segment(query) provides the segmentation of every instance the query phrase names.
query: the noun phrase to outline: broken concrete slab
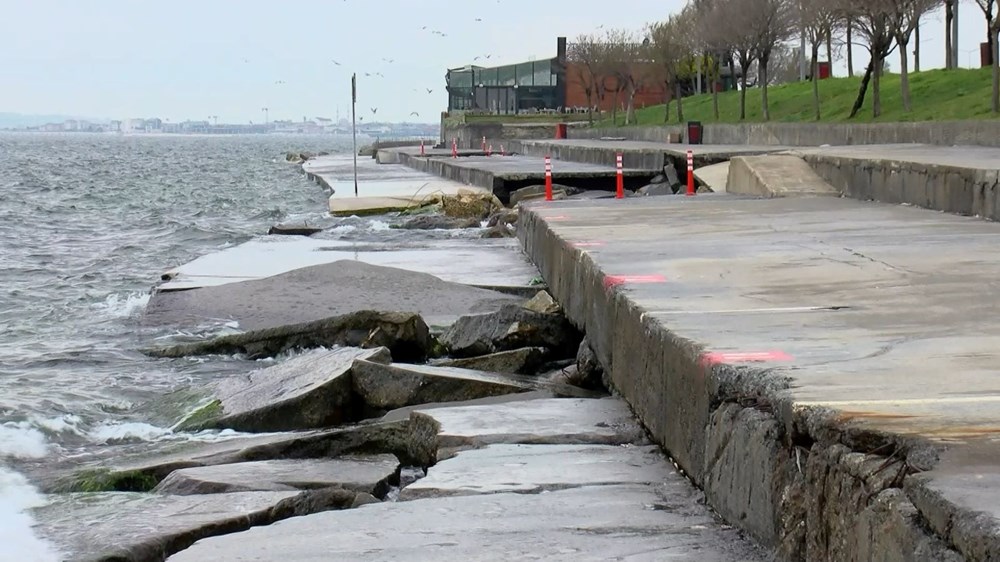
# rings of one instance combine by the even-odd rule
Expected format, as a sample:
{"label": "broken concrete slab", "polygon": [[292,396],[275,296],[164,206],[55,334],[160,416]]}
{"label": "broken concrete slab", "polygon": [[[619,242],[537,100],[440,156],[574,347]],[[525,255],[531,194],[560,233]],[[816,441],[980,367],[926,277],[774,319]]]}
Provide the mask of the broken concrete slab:
{"label": "broken concrete slab", "polygon": [[431,363],[438,366],[470,369],[497,373],[531,375],[536,374],[547,358],[548,352],[545,348],[537,347],[526,347],[518,349],[471,357],[442,359],[435,360]]}
{"label": "broken concrete slab", "polygon": [[553,298],[548,292],[543,290],[538,292],[535,296],[522,305],[523,308],[542,314],[562,314],[562,307]]}
{"label": "broken concrete slab", "polygon": [[296,224],[280,224],[270,227],[267,233],[269,235],[286,235],[309,236],[323,231],[323,228],[310,226],[305,223],[298,223]]}
{"label": "broken concrete slab", "polygon": [[464,316],[458,319],[441,338],[442,343],[449,349],[451,355],[458,357],[467,357],[526,347],[544,347],[552,351],[557,357],[573,356],[582,337],[564,316],[555,314],[542,314],[514,305],[505,305],[494,313]]}
{"label": "broken concrete slab", "polygon": [[690,487],[624,485],[620,486],[591,486],[542,494],[501,494],[452,497],[372,505],[354,510],[318,514],[284,521],[235,535],[204,540],[171,558],[171,562],[188,562],[223,559],[235,562],[322,559],[365,560],[476,560],[487,559],[520,560],[699,560],[709,562],[763,560],[760,552],[739,537],[736,531],[718,524]]}
{"label": "broken concrete slab", "polygon": [[180,424],[180,428],[185,430],[226,429],[248,432],[271,432],[323,428],[355,420],[357,404],[353,397],[351,371],[354,360],[363,359],[373,362],[390,363],[391,357],[387,348],[366,349],[346,347],[329,350],[316,350],[243,376],[231,377],[216,384],[210,391],[214,399]]}
{"label": "broken concrete slab", "polygon": [[308,459],[337,457],[350,454],[393,454],[407,464],[415,464],[409,456],[410,444],[408,419],[398,419],[394,421],[361,424],[357,426],[327,430],[234,437],[212,442],[193,441],[162,444],[145,444],[140,448],[121,446],[110,449],[104,457],[88,461],[77,458],[68,466],[48,471],[48,476],[39,482],[44,492],[56,493],[82,491],[149,491],[172,472],[185,468],[274,459]]}
{"label": "broken concrete slab", "polygon": [[[512,207],[523,201],[536,200],[544,197],[546,192],[545,184],[536,184],[517,189],[511,192],[509,198],[509,205]],[[583,193],[584,189],[558,184],[553,184],[552,189],[554,199],[558,193],[560,199]]]}
{"label": "broken concrete slab", "polygon": [[401,311],[419,313],[429,325],[445,327],[462,315],[491,312],[503,305],[521,302],[517,297],[497,292],[446,281],[429,274],[391,267],[378,266],[352,260],[342,260],[331,263],[302,268],[267,278],[184,291],[154,292],[142,316],[144,324],[198,326],[211,322],[236,321],[243,330],[256,330],[319,320],[325,318],[367,310]]}
{"label": "broken concrete slab", "polygon": [[353,507],[359,493],[341,489],[301,492],[260,492],[183,496],[120,492],[106,493],[79,493],[49,496],[50,503],[33,511],[40,523],[35,527],[40,535],[55,543],[68,560],[114,560],[142,562],[164,559],[203,538],[242,531],[257,525],[267,525],[284,518],[333,509],[343,509]]}
{"label": "broken concrete slab", "polygon": [[243,354],[252,360],[272,357],[287,351],[337,346],[371,348],[386,347],[391,351],[393,358],[406,361],[419,361],[425,359],[432,345],[429,330],[423,319],[416,313],[384,312],[365,310],[309,322],[286,325],[219,337],[204,341],[143,350],[149,356],[163,358],[175,358],[196,355],[222,354],[226,355]]}
{"label": "broken concrete slab", "polygon": [[818,175],[802,158],[792,155],[735,156],[730,162],[726,187],[728,193],[752,195],[764,197],[779,197],[811,195],[841,196],[840,192]]}
{"label": "broken concrete slab", "polygon": [[394,455],[375,455],[371,456],[349,456],[332,459],[282,459],[237,463],[180,469],[171,473],[153,489],[153,493],[182,495],[264,491],[297,491],[322,488],[337,487],[371,494],[376,497],[384,497],[393,481],[398,477],[399,461]]}
{"label": "broken concrete slab", "polygon": [[523,493],[537,493],[583,486],[597,486],[623,484],[651,484],[684,479],[672,467],[656,446],[554,445],[497,444],[480,449],[459,452],[454,456],[429,468],[425,477],[405,487],[400,494],[400,500],[411,500],[434,497],[512,492]]}
{"label": "broken concrete slab", "polygon": [[431,465],[456,450],[476,448],[492,444],[601,444],[606,445],[647,444],[645,433],[635,420],[625,402],[615,398],[596,399],[543,399],[499,404],[416,410],[410,415],[410,427],[413,437],[411,455],[423,465]]}
{"label": "broken concrete slab", "polygon": [[699,167],[693,171],[696,181],[713,192],[719,193],[723,193],[727,192],[727,186],[730,162],[727,161]]}
{"label": "broken concrete slab", "polygon": [[423,403],[436,402],[462,401],[485,397],[522,392],[533,390],[532,386],[511,376],[449,367],[408,364],[388,364],[359,359],[354,362],[352,370],[353,389],[364,401],[368,407],[381,410],[390,410]]}

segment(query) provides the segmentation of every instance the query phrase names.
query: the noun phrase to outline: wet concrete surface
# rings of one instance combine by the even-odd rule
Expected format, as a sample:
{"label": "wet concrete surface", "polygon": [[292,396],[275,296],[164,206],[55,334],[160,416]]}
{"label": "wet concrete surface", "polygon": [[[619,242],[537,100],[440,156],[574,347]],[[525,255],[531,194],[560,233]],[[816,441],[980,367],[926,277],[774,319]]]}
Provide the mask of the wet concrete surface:
{"label": "wet concrete surface", "polygon": [[[780,422],[789,423],[803,413],[833,410],[823,430],[902,435],[936,444],[944,456],[977,454],[980,474],[995,473],[1000,465],[1000,449],[994,444],[1000,431],[1000,390],[994,372],[1000,353],[1000,302],[995,298],[1000,262],[994,250],[1000,239],[998,223],[907,207],[832,198],[757,199],[721,194],[531,205],[530,209],[563,246],[589,262],[603,275],[605,288],[635,308],[647,331],[653,326],[689,345],[705,365],[733,365],[766,369],[772,385],[787,377],[778,396],[785,402],[774,410]],[[989,521],[966,542],[953,545],[997,543],[997,514],[982,507],[1000,502],[1000,492],[989,486],[952,486],[944,475],[938,486],[932,472],[920,487],[936,490],[940,500],[926,518],[961,505]],[[960,482],[983,482],[972,474]],[[693,453],[694,470],[700,470],[699,458]],[[646,401],[630,394],[629,401]]]}
{"label": "wet concrete surface", "polygon": [[220,285],[264,278],[311,266],[327,264],[341,260],[354,260],[380,266],[393,267],[430,274],[449,282],[478,286],[519,287],[528,285],[539,273],[522,253],[515,239],[471,240],[466,239],[424,240],[415,237],[391,242],[377,241],[346,241],[296,237],[269,237],[255,240],[202,257],[166,272],[172,279],[158,286],[159,291],[181,290]]}
{"label": "wet concrete surface", "polygon": [[[241,329],[251,330],[312,321],[362,310],[406,311],[419,313],[430,326],[446,327],[463,315],[490,312],[505,304],[518,303],[522,299],[502,293],[444,281],[433,275],[402,269],[379,266],[351,260],[344,260],[328,264],[306,267],[269,277],[185,291],[160,291],[153,294],[143,316],[144,324],[202,326],[214,323],[237,322]],[[517,280],[526,285],[530,278]]]}

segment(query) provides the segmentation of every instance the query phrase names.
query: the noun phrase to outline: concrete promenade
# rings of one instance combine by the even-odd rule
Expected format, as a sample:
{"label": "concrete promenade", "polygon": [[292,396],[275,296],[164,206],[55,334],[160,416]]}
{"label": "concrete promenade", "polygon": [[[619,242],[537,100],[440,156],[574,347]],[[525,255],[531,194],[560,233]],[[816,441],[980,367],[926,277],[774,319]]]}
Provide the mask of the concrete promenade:
{"label": "concrete promenade", "polygon": [[741,526],[784,558],[814,560],[904,559],[1000,560],[1000,382],[995,373],[1000,360],[1000,301],[998,297],[1000,224],[908,207],[834,198],[757,199],[716,193],[710,195],[537,203],[522,209],[518,236],[572,320],[586,330],[613,382],[655,438],[705,491],[710,503],[727,521]]}

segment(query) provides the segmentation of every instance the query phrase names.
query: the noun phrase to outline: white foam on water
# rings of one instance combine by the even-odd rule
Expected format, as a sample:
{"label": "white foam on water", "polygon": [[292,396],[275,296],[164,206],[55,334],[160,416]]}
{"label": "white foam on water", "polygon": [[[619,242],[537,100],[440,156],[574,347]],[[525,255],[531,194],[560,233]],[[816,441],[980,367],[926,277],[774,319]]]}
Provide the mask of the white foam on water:
{"label": "white foam on water", "polygon": [[147,441],[156,441],[172,433],[170,429],[155,426],[147,423],[135,422],[103,422],[92,429],[87,435],[90,439],[98,443]]}
{"label": "white foam on water", "polygon": [[120,319],[132,317],[143,310],[146,306],[151,296],[149,292],[130,292],[128,293],[113,293],[107,296],[104,301],[93,305],[93,308],[107,318]]}
{"label": "white foam on water", "polygon": [[390,224],[383,221],[376,220],[372,220],[369,224],[368,229],[374,232],[383,231],[387,231],[391,228]]}
{"label": "white foam on water", "polygon": [[22,475],[0,467],[0,544],[3,551],[3,560],[34,562],[54,562],[62,559],[52,545],[38,537],[33,528],[34,522],[26,510],[44,505],[45,499]]}
{"label": "white foam on water", "polygon": [[0,426],[0,458],[6,457],[25,458],[42,458],[48,453],[48,444],[44,434],[37,428],[32,426],[31,422],[24,421],[20,422],[6,422]]}
{"label": "white foam on water", "polygon": [[353,232],[357,230],[357,227],[353,225],[342,225],[327,230],[326,233],[341,234],[345,234]]}

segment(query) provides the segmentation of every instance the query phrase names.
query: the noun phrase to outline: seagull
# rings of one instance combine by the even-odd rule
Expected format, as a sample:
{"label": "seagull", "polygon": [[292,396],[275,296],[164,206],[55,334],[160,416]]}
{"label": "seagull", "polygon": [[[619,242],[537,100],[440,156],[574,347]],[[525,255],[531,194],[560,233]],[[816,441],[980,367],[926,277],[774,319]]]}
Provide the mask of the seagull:
{"label": "seagull", "polygon": [[433,89],[428,88],[426,89],[428,94],[432,93],[433,91]]}
{"label": "seagull", "polygon": [[475,18],[475,21],[478,22],[482,22],[482,18]]}
{"label": "seagull", "polygon": [[492,55],[490,54],[486,54],[485,57],[486,59],[490,59]]}
{"label": "seagull", "polygon": [[410,114],[411,116],[415,116],[419,117],[419,113],[415,112],[411,112]]}
{"label": "seagull", "polygon": [[394,59],[387,58],[383,58],[382,60],[390,64],[394,62]]}
{"label": "seagull", "polygon": [[475,56],[477,57],[474,57],[474,61],[478,60],[482,57],[479,56]]}
{"label": "seagull", "polygon": [[375,74],[380,77],[383,78],[384,78],[384,75],[380,72],[376,72]]}
{"label": "seagull", "polygon": [[244,63],[248,63],[250,62],[249,59],[244,58],[243,61]]}
{"label": "seagull", "polygon": [[364,76],[369,77],[371,76],[371,74],[366,72],[365,74],[364,72]]}
{"label": "seagull", "polygon": [[278,80],[273,83],[277,84],[285,84],[285,81],[281,80]]}
{"label": "seagull", "polygon": [[377,107],[372,107],[371,110],[373,114],[376,114],[378,109]]}
{"label": "seagull", "polygon": [[427,28],[426,24],[425,26],[423,26],[422,25],[421,30],[426,30]]}
{"label": "seagull", "polygon": [[341,63],[336,60],[331,60],[332,63],[338,66],[341,66]]}

